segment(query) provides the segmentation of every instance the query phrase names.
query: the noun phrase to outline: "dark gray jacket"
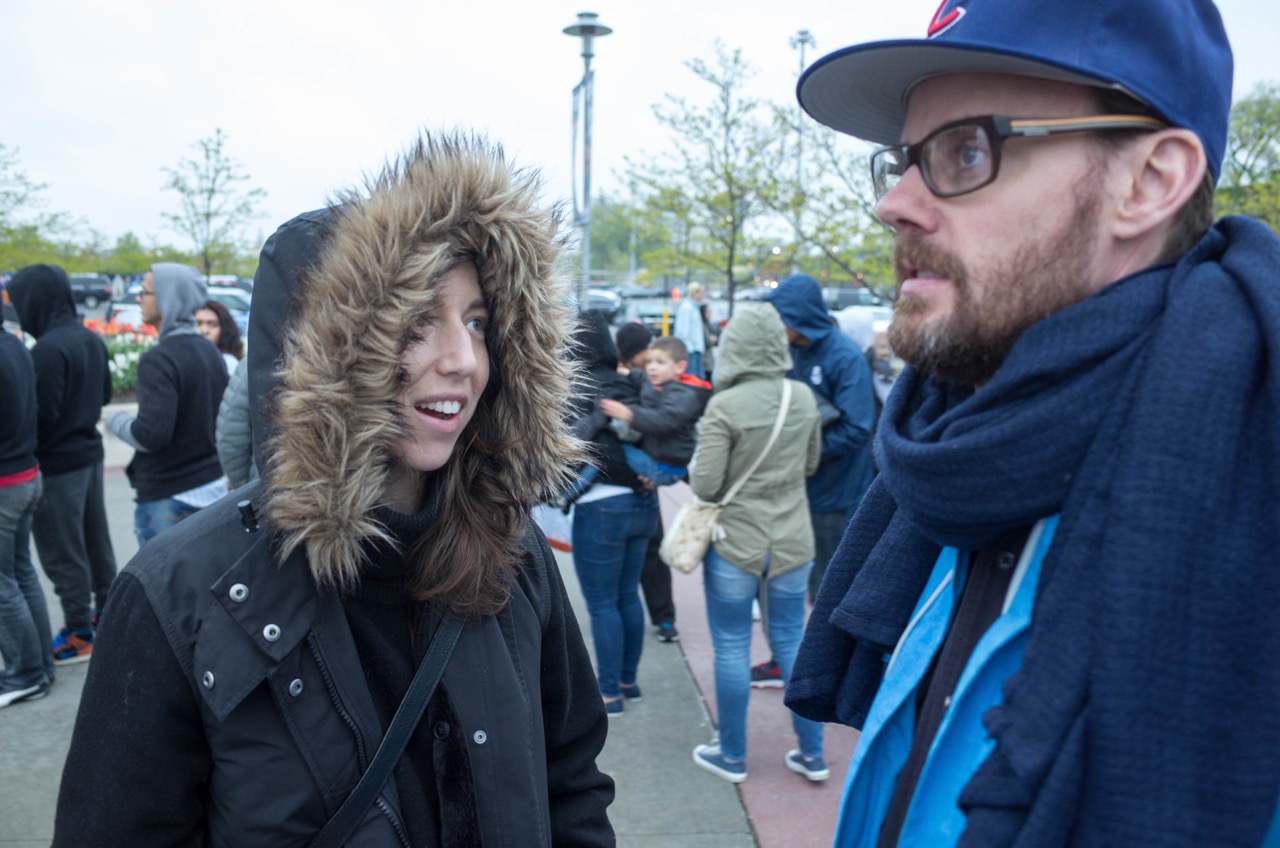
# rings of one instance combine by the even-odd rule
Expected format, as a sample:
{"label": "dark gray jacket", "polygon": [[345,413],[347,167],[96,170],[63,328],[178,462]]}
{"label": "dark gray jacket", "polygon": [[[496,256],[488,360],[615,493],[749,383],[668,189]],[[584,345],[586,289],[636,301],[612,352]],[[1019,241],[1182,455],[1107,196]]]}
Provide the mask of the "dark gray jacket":
{"label": "dark gray jacket", "polygon": [[[65,770],[71,776],[111,763],[110,781],[64,781],[53,845],[125,845],[304,846],[352,790],[383,735],[338,593],[316,590],[301,550],[277,566],[269,531],[247,532],[234,498],[226,498],[183,522],[183,534],[163,534],[146,546],[113,585],[85,690],[99,704],[128,704],[128,710],[100,709],[81,712]],[[468,620],[440,685],[458,719],[455,725],[434,728],[441,760],[465,757],[474,780],[476,812],[484,846],[590,846],[614,844],[604,811],[614,788],[593,762],[607,732],[589,662],[550,549],[532,529],[525,536],[526,557],[508,607],[500,615]],[[400,846],[400,800],[393,774],[352,840],[354,846]],[[257,482],[237,496],[252,501],[261,491]]]}

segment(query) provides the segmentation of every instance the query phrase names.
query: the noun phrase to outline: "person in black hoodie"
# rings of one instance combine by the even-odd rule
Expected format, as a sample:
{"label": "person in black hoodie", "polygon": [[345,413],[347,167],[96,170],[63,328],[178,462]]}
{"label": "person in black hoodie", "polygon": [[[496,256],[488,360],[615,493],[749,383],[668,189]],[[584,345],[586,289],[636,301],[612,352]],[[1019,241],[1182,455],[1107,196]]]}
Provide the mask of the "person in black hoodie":
{"label": "person in black hoodie", "polygon": [[144,277],[140,297],[144,322],[159,329],[160,342],[143,356],[138,365],[138,413],[114,412],[107,421],[109,430],[138,451],[126,470],[136,492],[135,533],[140,546],[167,528],[221,497],[227,490],[215,444],[215,419],[229,377],[220,354],[196,331],[193,315],[206,302],[206,291],[196,268],[174,263],[156,263]]}
{"label": "person in black hoodie", "polygon": [[39,264],[20,269],[7,288],[24,331],[38,340],[31,353],[35,369],[38,405],[36,454],[43,477],[44,492],[35,515],[33,533],[40,561],[60,600],[66,622],[51,644],[54,658],[60,665],[90,659],[96,618],[118,569],[107,524],[103,483],[104,444],[97,428],[104,404],[111,400],[112,389],[107,350],[102,340],[78,321],[67,273],[58,266]]}
{"label": "person in black hoodie", "polygon": [[29,535],[35,509],[41,493],[41,478],[36,458],[36,392],[32,360],[21,342],[8,332],[0,331],[0,407],[6,411],[0,418],[0,653],[5,663],[0,675],[0,708],[45,697],[54,675],[53,660],[47,649],[50,628],[44,595],[29,555]]}

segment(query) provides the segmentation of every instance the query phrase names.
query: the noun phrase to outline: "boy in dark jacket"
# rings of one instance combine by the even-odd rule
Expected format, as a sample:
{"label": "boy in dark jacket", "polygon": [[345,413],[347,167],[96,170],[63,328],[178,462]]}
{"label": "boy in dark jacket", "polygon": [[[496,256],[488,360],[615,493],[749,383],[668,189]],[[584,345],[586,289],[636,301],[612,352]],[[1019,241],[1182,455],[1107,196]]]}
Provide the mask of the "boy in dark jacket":
{"label": "boy in dark jacket", "polygon": [[676,337],[658,337],[650,345],[644,374],[628,370],[628,378],[639,389],[639,403],[630,404],[608,399],[600,401],[603,413],[614,420],[613,425],[625,443],[629,439],[620,422],[640,436],[634,443],[623,444],[628,462],[636,473],[658,485],[670,485],[684,478],[696,445],[696,425],[710,397],[711,384],[686,373],[688,355],[685,344]]}
{"label": "boy in dark jacket", "polygon": [[[684,478],[696,444],[696,424],[710,397],[711,384],[685,373],[688,355],[684,343],[673,337],[659,337],[650,344],[644,374],[623,366],[619,368],[635,391],[635,400],[602,398],[598,409],[575,423],[575,436],[590,441],[604,426],[611,426],[622,442],[628,465],[636,475],[660,486],[673,484]],[[560,499],[560,507],[565,510],[597,480],[599,470],[588,465]]]}

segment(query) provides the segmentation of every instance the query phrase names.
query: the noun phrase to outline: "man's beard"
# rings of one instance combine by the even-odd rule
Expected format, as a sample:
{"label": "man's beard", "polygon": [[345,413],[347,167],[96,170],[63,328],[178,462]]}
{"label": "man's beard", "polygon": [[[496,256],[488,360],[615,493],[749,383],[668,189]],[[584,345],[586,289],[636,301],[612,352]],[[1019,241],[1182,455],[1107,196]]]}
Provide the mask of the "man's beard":
{"label": "man's beard", "polygon": [[928,311],[928,299],[908,294],[898,297],[888,334],[893,350],[916,368],[943,381],[978,387],[991,379],[1023,332],[1041,319],[1088,297],[1094,292],[1088,272],[1094,241],[1094,221],[1100,198],[1094,186],[1085,186],[1065,230],[1055,237],[1022,243],[999,267],[986,269],[980,293],[972,284],[970,275],[960,260],[934,248],[919,237],[899,236],[895,239],[895,263],[899,287],[905,275],[904,267],[926,268],[949,279],[954,293],[951,313],[930,326],[914,317]]}

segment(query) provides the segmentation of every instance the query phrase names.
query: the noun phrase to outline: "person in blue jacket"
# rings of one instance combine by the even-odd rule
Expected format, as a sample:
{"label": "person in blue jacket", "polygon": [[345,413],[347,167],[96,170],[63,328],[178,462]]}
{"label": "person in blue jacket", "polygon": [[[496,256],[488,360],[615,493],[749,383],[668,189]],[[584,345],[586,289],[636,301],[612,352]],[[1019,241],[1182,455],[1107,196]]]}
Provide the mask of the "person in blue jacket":
{"label": "person in blue jacket", "polygon": [[[810,386],[818,403],[822,426],[822,446],[818,470],[807,480],[807,494],[815,541],[814,565],[809,578],[809,599],[815,598],[827,566],[853,514],[871,482],[873,474],[871,444],[875,413],[875,399],[869,367],[864,357],[833,322],[816,280],[800,273],[783,280],[767,299],[777,309],[786,329],[793,366],[787,376]],[[773,659],[752,668],[752,683],[756,688],[780,688],[783,684],[779,665]]]}
{"label": "person in blue jacket", "polygon": [[849,46],[818,60],[802,75],[797,94],[806,112],[829,127],[882,145],[870,158],[877,218],[893,232],[896,300],[888,341],[908,364],[887,398],[875,439],[876,475],[827,570],[785,692],[785,704],[802,717],[859,728],[834,840],[837,848],[1123,846],[1280,846],[1280,568],[1280,357],[1280,238],[1260,221],[1234,216],[1213,222],[1215,184],[1228,154],[1233,59],[1221,17],[1210,0],[1097,0],[1048,6],[1037,0],[946,0],[922,27],[929,37]]}
{"label": "person in blue jacket", "polygon": [[809,385],[815,394],[823,424],[821,457],[817,472],[808,479],[807,492],[817,545],[815,565],[810,578],[810,598],[815,595],[828,562],[849,520],[872,480],[871,436],[874,422],[874,396],[869,369],[863,356],[833,322],[816,281],[805,275],[793,275],[782,282],[767,299],[778,310],[787,331],[793,365],[788,376]]}

